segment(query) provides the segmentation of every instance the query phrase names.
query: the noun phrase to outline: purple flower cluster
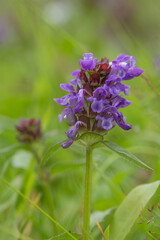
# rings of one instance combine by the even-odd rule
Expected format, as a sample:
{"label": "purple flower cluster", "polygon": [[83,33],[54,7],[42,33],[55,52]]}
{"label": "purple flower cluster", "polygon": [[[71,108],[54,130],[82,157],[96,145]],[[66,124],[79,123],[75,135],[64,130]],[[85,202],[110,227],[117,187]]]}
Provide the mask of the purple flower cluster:
{"label": "purple flower cluster", "polygon": [[28,120],[23,118],[22,117],[19,121],[18,125],[16,125],[16,129],[18,133],[17,138],[18,141],[22,143],[30,143],[35,141],[41,138],[42,134],[41,127],[41,121],[40,119],[36,119],[32,118]]}
{"label": "purple flower cluster", "polygon": [[60,84],[61,88],[70,93],[60,98],[53,99],[59,104],[65,108],[59,116],[60,123],[63,119],[67,119],[69,126],[74,126],[66,132],[68,138],[67,142],[62,143],[62,148],[68,148],[74,141],[78,133],[85,132],[101,132],[103,133],[113,128],[117,123],[119,127],[125,130],[131,129],[131,125],[126,124],[126,119],[119,110],[119,108],[124,108],[132,103],[118,94],[122,93],[128,96],[129,87],[121,82],[137,77],[143,73],[143,70],[135,66],[136,60],[133,56],[121,55],[115,60],[109,63],[109,59],[105,58],[98,62],[97,58],[93,58],[93,53],[85,53],[79,62],[82,69],[73,72],[72,75],[75,78],[70,81],[71,84]]}

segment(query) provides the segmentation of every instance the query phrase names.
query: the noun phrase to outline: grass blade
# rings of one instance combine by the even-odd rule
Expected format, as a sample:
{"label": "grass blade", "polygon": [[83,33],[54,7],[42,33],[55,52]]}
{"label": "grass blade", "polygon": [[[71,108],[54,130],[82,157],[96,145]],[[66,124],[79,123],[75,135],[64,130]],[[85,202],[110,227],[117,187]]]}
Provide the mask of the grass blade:
{"label": "grass blade", "polygon": [[42,209],[36,204],[33,202],[22,193],[17,189],[13,186],[7,181],[3,178],[0,177],[0,180],[5,184],[11,188],[25,200],[28,202],[35,208],[39,211],[45,216],[49,219],[60,228],[72,238],[72,239],[77,240],[77,238],[75,238],[72,234],[67,231],[69,230],[67,230],[56,221]]}

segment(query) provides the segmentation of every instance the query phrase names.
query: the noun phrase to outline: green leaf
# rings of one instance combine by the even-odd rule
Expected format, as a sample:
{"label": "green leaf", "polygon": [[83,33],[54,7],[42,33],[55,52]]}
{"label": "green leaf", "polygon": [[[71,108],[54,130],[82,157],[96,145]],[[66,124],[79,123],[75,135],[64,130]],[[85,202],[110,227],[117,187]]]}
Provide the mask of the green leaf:
{"label": "green leaf", "polygon": [[[49,240],[55,240],[53,239],[58,240],[69,240],[73,239],[69,236],[67,235],[69,234],[64,233],[62,234],[61,234],[57,236],[55,236]],[[72,233],[73,236],[78,240],[80,239],[81,235],[76,233]]]}
{"label": "green leaf", "polygon": [[139,166],[148,170],[154,170],[146,164],[144,163],[134,155],[130,153],[129,152],[118,145],[110,141],[106,140],[102,142],[104,143],[103,144],[108,148],[114,152],[115,152],[124,158],[138,165]]}
{"label": "green leaf", "polygon": [[70,169],[74,169],[85,166],[85,163],[81,162],[83,163],[73,163],[59,164],[54,166],[52,170],[52,175],[54,175],[65,171]]}
{"label": "green leaf", "polygon": [[16,196],[14,192],[12,191],[10,190],[12,189],[5,188],[3,192],[1,188],[0,203],[1,201],[0,208],[0,214],[8,208],[14,205],[15,204]]}
{"label": "green leaf", "polygon": [[26,240],[34,240],[34,239],[24,235],[25,234],[18,233],[20,232],[13,230],[15,229],[9,229],[11,228],[1,225],[0,226],[0,231],[6,233],[4,234],[9,235],[13,237],[15,238],[13,239]]}
{"label": "green leaf", "polygon": [[91,146],[96,143],[104,141],[103,140],[103,136],[99,134],[90,132],[86,133],[85,133],[81,135],[78,139],[78,143],[84,146]]}
{"label": "green leaf", "polygon": [[[30,192],[31,193],[34,186],[34,185],[36,174],[34,170],[35,164],[34,158],[30,163],[29,167],[28,168],[24,173],[23,177],[21,181],[21,185],[20,190],[25,196],[29,196]],[[22,208],[26,207],[25,206],[24,202],[25,203],[23,198],[19,195],[17,198],[16,203],[16,207],[18,210],[19,212]]]}
{"label": "green leaf", "polygon": [[110,228],[110,224],[105,231],[104,234],[104,235],[106,239],[107,240],[109,240],[109,236]]}
{"label": "green leaf", "polygon": [[23,147],[23,145],[15,144],[16,145],[12,145],[8,147],[1,149],[0,150],[0,154],[6,154],[10,152],[14,151],[18,149],[22,149]]}
{"label": "green leaf", "polygon": [[116,202],[120,203],[124,198],[124,195],[120,188],[115,184],[114,183],[110,178],[105,175],[107,174],[104,174],[104,168],[102,171],[99,167],[99,166],[96,165],[98,164],[93,163],[93,165],[97,171],[100,175],[102,179],[103,178],[107,184],[107,185],[111,190],[115,197]]}
{"label": "green leaf", "polygon": [[41,167],[45,164],[50,157],[51,155],[52,154],[56,151],[61,147],[61,143],[56,143],[58,144],[55,144],[49,148],[43,157],[41,163]]}
{"label": "green leaf", "polygon": [[[28,169],[28,167],[31,161],[32,157],[32,156],[31,152],[23,150],[18,150],[17,152],[16,150],[16,154],[15,152],[11,159],[12,165],[13,167],[18,168],[24,169]],[[23,158],[23,162],[22,160]]]}
{"label": "green leaf", "polygon": [[105,211],[97,211],[91,214],[90,223],[90,229],[92,229],[97,225],[96,223],[96,219],[99,223],[104,222],[106,223],[105,227],[107,224],[111,219],[116,208],[114,207],[109,209],[108,209]]}
{"label": "green leaf", "polygon": [[154,194],[160,184],[160,180],[155,182],[141,185],[135,188],[129,193],[125,199],[117,209],[113,217],[110,228],[110,240],[124,240],[127,235],[130,231],[134,223],[138,217],[140,213]]}

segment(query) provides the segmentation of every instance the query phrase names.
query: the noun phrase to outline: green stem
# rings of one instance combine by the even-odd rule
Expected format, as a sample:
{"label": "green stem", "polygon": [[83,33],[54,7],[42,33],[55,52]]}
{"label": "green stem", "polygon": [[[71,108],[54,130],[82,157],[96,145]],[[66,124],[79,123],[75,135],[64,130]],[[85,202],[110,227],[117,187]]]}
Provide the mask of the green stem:
{"label": "green stem", "polygon": [[[42,167],[41,166],[41,160],[37,152],[33,147],[32,150],[32,151],[34,155],[37,162],[39,175],[41,182],[42,180],[43,185],[44,193],[45,191],[45,196],[47,203],[50,215],[53,219],[55,219],[54,212],[54,205],[52,197],[52,192],[50,187],[50,183],[49,181],[46,177]],[[53,222],[53,230],[55,235],[59,234],[58,233],[58,230],[56,225]]]}
{"label": "green stem", "polygon": [[90,222],[90,218],[91,200],[91,196],[92,178],[92,149],[88,147],[86,149],[86,165],[85,182],[85,187],[84,204],[84,212],[83,227],[83,231],[82,240],[87,240],[88,238],[89,228]]}

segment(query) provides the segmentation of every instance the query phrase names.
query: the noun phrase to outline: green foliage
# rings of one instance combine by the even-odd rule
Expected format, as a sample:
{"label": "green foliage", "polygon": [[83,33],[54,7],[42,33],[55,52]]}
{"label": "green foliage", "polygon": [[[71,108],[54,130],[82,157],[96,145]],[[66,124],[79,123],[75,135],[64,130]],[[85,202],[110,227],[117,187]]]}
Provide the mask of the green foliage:
{"label": "green foliage", "polygon": [[58,144],[55,144],[49,148],[43,157],[41,161],[41,165],[42,167],[51,156],[51,154],[52,154],[56,151],[61,147],[61,143],[56,143]]}
{"label": "green foliage", "polygon": [[104,233],[104,235],[106,239],[107,240],[109,240],[109,238],[110,226],[108,226]]}
{"label": "green foliage", "polygon": [[[71,240],[72,238],[65,233],[58,236],[54,236],[56,237],[51,238],[51,240],[55,240],[53,239],[58,240]],[[80,239],[80,235],[76,233],[72,233],[73,236],[78,240]]]}
{"label": "green foliage", "polygon": [[123,240],[129,232],[135,221],[138,217],[140,213],[146,205],[147,203],[155,193],[160,184],[160,181],[159,181],[151,183],[142,185],[141,185],[133,189],[124,200],[117,209],[114,215],[111,223],[110,232],[110,240],[117,240],[115,239]]}
{"label": "green foliage", "polygon": [[113,215],[115,211],[115,208],[110,208],[112,209],[108,209],[105,211],[99,211],[92,213],[90,220],[90,229],[93,229],[96,225],[96,219],[101,225],[102,221],[103,223],[104,221],[106,226],[108,221],[108,225],[109,224]]}
{"label": "green foliage", "polygon": [[134,155],[130,153],[126,150],[114,143],[110,141],[104,141],[103,144],[108,148],[114,152],[115,152],[124,158],[148,170],[153,170],[152,168],[148,166],[140,160]]}
{"label": "green foliage", "polygon": [[[92,52],[99,58],[108,57],[110,61],[116,58],[121,53],[133,55],[137,60],[137,66],[145,70],[144,75],[148,78],[149,82],[142,78],[137,78],[126,83],[131,86],[130,95],[126,98],[134,103],[123,111],[129,124],[133,125],[133,129],[125,132],[117,127],[111,130],[105,138],[122,147],[138,157],[134,157],[108,142],[110,149],[102,143],[93,144],[94,151],[93,158],[92,212],[106,212],[111,208],[117,208],[133,188],[141,184],[155,181],[160,179],[160,132],[159,99],[160,86],[159,75],[160,74],[158,49],[160,49],[159,32],[160,24],[159,17],[160,1],[156,0],[153,2],[144,0],[136,1],[100,1],[82,0],[58,1],[7,0],[1,1],[0,14],[0,72],[1,76],[0,99],[0,176],[6,179],[29,199],[47,212],[50,212],[46,195],[44,189],[45,184],[40,173],[33,151],[26,161],[28,150],[18,144],[16,140],[16,132],[15,127],[20,117],[33,117],[42,119],[43,138],[41,143],[37,143],[35,147],[42,162],[44,174],[50,188],[55,218],[66,229],[81,233],[81,227],[83,211],[84,155],[84,148],[74,144],[69,150],[60,150],[60,145],[47,151],[49,147],[65,138],[65,131],[69,128],[65,122],[59,123],[58,118],[62,108],[51,99],[64,95],[58,84],[71,81],[71,72],[78,68],[78,60],[84,52]],[[58,234],[54,231],[52,222],[32,206],[27,204],[23,197],[22,197],[1,182],[0,187],[0,235],[2,240],[25,239],[49,239],[55,235],[64,234],[63,230],[58,229]],[[128,239],[143,239],[146,234],[146,229],[141,225],[134,224],[132,230],[129,234]],[[147,171],[140,168],[134,168],[122,160],[122,156],[140,166],[144,167],[143,162],[148,166],[152,167],[154,171]],[[93,239],[102,239],[102,235],[96,225],[91,233]],[[107,220],[100,223],[107,239],[106,228],[108,224]],[[119,154],[113,154],[114,150],[119,151]],[[152,199],[150,204],[155,204]],[[98,141],[103,141],[99,137]],[[22,150],[27,152],[22,154]]]}
{"label": "green foliage", "polygon": [[71,238],[69,239],[74,239],[76,240],[76,237],[75,237],[62,226],[48,214],[36,204],[26,197],[26,196],[13,186],[4,179],[0,177],[0,180],[5,184],[11,188],[18,194],[26,201],[28,202],[35,208],[39,211],[46,217],[59,227],[64,231],[66,232],[66,234]]}

